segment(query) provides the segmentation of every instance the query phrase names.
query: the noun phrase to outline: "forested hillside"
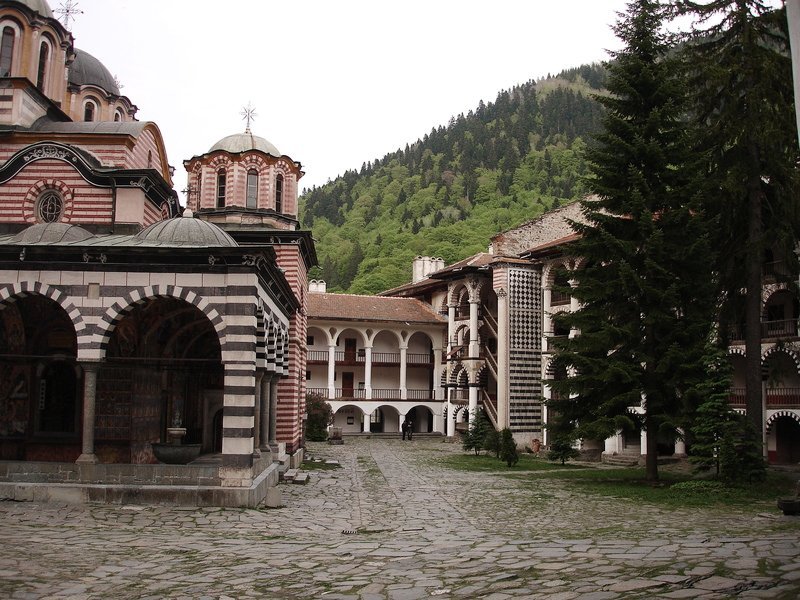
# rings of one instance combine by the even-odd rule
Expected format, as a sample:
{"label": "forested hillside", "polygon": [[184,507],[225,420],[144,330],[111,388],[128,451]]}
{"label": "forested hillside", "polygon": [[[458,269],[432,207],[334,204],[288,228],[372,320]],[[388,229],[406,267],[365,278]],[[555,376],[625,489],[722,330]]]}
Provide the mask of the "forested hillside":
{"label": "forested hillside", "polygon": [[599,128],[603,109],[590,96],[604,89],[605,71],[601,65],[585,65],[542,80],[530,82],[499,93],[493,104],[481,101],[474,111],[451,118],[447,126],[439,126],[416,142],[376,160],[363,164],[359,171],[352,170],[321,187],[304,190],[300,200],[300,218],[304,228],[313,230],[321,265],[310,276],[325,279],[331,292],[375,293],[410,281],[412,257],[420,254],[443,257],[447,264],[485,249],[491,235],[531,219],[548,209],[578,198],[584,191],[580,177],[587,171],[581,154],[589,136]]}

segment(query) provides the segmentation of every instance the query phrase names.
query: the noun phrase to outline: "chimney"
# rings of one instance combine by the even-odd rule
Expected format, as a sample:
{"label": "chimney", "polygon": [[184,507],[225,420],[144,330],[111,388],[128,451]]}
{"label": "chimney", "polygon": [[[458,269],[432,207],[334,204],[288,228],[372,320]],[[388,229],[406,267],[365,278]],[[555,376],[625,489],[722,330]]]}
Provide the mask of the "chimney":
{"label": "chimney", "polygon": [[445,266],[443,258],[438,257],[434,258],[425,256],[418,256],[413,260],[412,267],[412,283],[418,282],[427,277],[431,274],[442,269]]}
{"label": "chimney", "polygon": [[311,293],[326,293],[327,286],[325,280],[317,280],[313,279],[309,281],[308,290]]}

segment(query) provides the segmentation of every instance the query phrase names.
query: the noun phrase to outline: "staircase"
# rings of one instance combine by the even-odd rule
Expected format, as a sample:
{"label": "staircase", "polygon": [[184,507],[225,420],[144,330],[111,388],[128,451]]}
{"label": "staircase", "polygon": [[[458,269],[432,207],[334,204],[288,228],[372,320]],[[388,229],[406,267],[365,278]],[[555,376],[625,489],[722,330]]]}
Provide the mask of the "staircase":
{"label": "staircase", "polygon": [[610,466],[623,467],[627,467],[638,466],[642,457],[640,446],[629,446],[621,453],[612,455],[602,454],[602,463]]}

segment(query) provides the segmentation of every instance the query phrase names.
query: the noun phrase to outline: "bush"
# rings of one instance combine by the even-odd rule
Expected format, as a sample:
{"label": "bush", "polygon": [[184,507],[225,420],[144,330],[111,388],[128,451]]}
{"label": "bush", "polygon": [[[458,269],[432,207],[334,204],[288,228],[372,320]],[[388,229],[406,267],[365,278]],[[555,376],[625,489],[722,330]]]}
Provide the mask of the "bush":
{"label": "bush", "polygon": [[500,433],[492,427],[490,427],[485,437],[483,445],[484,449],[488,452],[494,454],[496,458],[500,459],[500,450],[501,446],[500,441]]}
{"label": "bush", "polygon": [[563,466],[567,460],[579,458],[580,453],[577,449],[573,447],[574,438],[564,434],[559,434],[554,436],[550,444],[550,449],[547,458],[551,461],[560,461]]}
{"label": "bush", "polygon": [[485,443],[490,430],[494,429],[482,410],[477,410],[474,421],[470,423],[468,429],[463,435],[462,442],[462,446],[465,451],[473,450],[477,456],[480,451],[486,447]]}
{"label": "bush", "polygon": [[500,459],[506,462],[507,466],[510,467],[514,465],[519,461],[519,457],[513,435],[509,428],[504,428],[500,434]]}
{"label": "bush", "polygon": [[327,427],[332,423],[333,417],[332,409],[325,398],[317,394],[308,394],[306,398],[306,439],[310,441],[326,441],[328,437]]}

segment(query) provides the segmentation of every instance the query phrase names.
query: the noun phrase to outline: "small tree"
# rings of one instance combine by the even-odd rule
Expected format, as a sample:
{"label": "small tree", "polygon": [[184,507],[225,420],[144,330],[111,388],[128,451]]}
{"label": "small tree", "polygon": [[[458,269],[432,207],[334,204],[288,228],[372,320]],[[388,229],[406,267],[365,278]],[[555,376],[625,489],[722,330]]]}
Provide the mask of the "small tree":
{"label": "small tree", "polygon": [[496,458],[500,459],[500,450],[501,446],[500,441],[500,434],[497,430],[490,426],[484,440],[483,446],[486,451],[494,454]]}
{"label": "small tree", "polygon": [[463,435],[462,442],[462,446],[465,451],[474,450],[477,456],[481,450],[486,448],[485,442],[489,431],[492,427],[483,411],[481,410],[476,412],[474,420],[470,424],[467,430]]}
{"label": "small tree", "polygon": [[517,450],[516,443],[513,438],[513,434],[509,428],[504,428],[500,434],[500,449],[499,458],[506,462],[507,466],[510,467],[516,464],[519,460],[519,456]]}
{"label": "small tree", "polygon": [[573,446],[574,438],[566,434],[558,434],[553,437],[548,454],[548,460],[553,461],[560,461],[563,466],[567,460],[579,458],[580,452]]}
{"label": "small tree", "polygon": [[319,394],[307,394],[306,401],[306,411],[307,415],[306,428],[306,436],[309,441],[326,441],[328,436],[327,427],[332,423],[333,415],[332,410],[326,399],[319,395]]}

